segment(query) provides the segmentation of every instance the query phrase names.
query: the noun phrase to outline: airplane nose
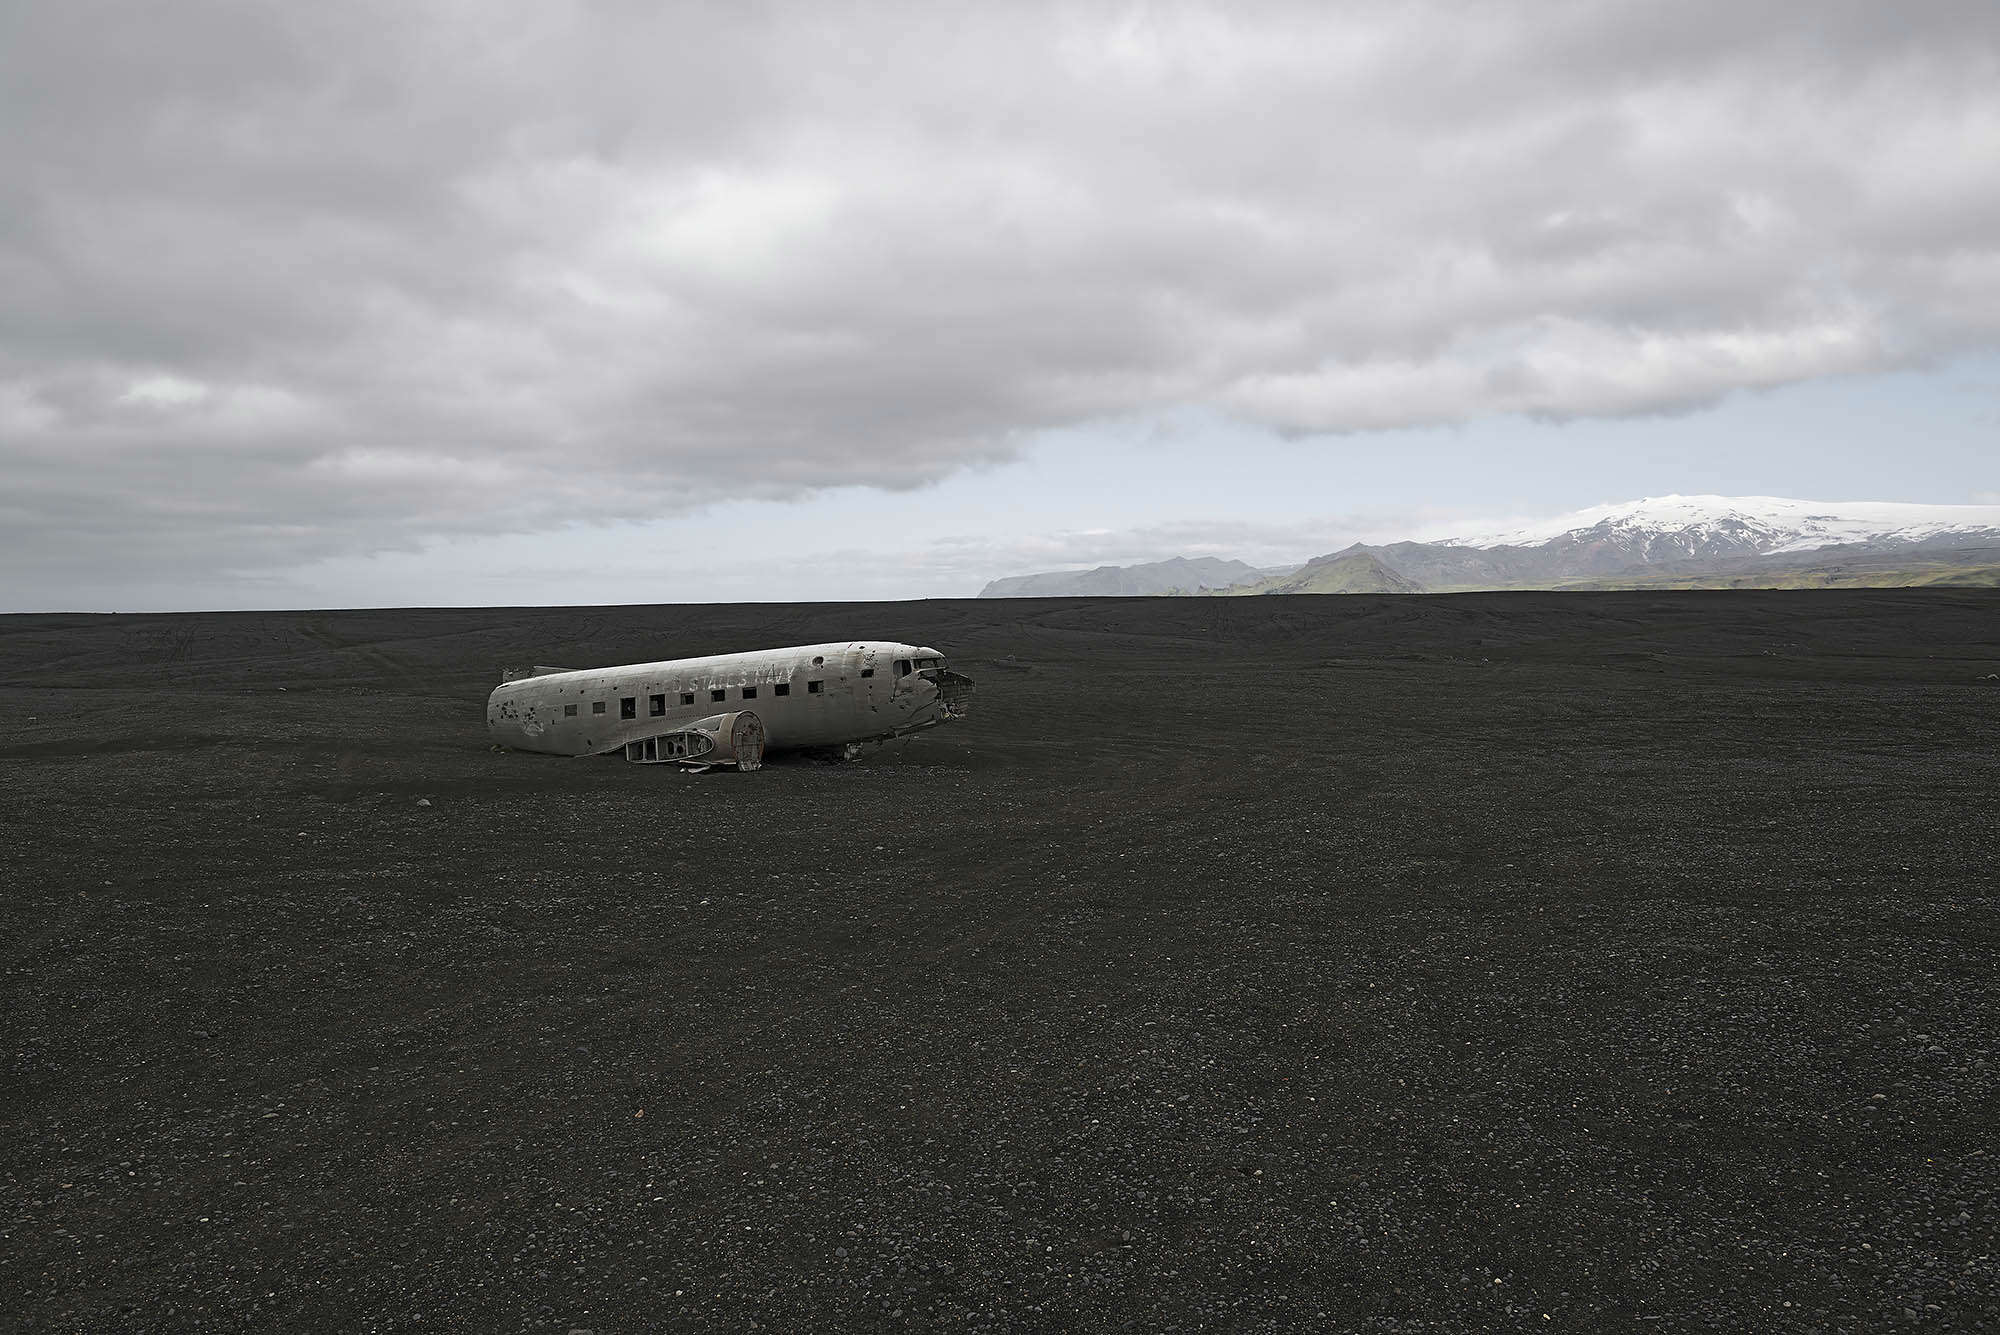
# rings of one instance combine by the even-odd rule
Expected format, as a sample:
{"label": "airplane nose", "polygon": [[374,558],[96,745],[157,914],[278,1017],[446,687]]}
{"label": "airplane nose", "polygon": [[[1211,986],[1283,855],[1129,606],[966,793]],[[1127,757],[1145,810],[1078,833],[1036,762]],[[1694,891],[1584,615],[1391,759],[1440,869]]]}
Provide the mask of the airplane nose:
{"label": "airplane nose", "polygon": [[975,683],[969,676],[943,669],[925,670],[919,675],[935,687],[939,706],[944,719],[963,718],[969,711]]}

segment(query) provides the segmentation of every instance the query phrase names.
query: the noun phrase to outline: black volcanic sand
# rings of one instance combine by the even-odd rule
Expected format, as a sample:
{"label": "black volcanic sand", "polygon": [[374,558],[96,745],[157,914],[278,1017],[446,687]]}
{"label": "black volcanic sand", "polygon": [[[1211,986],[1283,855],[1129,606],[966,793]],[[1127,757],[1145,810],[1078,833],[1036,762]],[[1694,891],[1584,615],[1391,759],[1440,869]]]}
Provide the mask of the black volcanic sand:
{"label": "black volcanic sand", "polygon": [[[0,619],[0,947],[6,963],[0,1324],[27,1330],[1201,1329],[2000,1329],[2000,981],[1995,958],[2000,822],[2000,595],[1988,590],[1055,601]],[[599,664],[852,637],[935,642],[979,682],[976,717],[850,766],[798,763],[712,775],[490,751],[482,706],[502,662]]]}

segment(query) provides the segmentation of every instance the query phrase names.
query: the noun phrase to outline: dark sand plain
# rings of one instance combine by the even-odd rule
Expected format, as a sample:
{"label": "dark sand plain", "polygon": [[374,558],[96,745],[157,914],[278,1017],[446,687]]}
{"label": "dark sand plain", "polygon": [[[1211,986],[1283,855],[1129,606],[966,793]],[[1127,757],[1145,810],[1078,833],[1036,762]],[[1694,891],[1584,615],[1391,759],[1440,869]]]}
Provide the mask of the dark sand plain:
{"label": "dark sand plain", "polygon": [[[0,1327],[27,1330],[1389,1330],[2000,1329],[2000,799],[2000,593],[1924,590],[1059,601],[0,618],[0,939],[7,1070],[0,1088]],[[502,662],[595,664],[861,636],[936,643],[979,682],[974,717],[850,766],[792,762],[711,775],[490,751],[482,707]]]}

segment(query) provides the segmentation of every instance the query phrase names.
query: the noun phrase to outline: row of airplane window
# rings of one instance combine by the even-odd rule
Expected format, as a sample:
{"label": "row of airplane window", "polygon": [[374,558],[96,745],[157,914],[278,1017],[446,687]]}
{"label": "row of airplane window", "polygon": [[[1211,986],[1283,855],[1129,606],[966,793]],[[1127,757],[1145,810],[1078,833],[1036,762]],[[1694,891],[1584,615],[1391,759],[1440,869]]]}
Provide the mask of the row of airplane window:
{"label": "row of airplane window", "polygon": [[[648,716],[659,717],[666,713],[666,695],[662,693],[648,696]],[[622,697],[620,701],[620,718],[629,720],[637,718],[637,697]],[[759,687],[751,685],[739,688],[741,700],[758,699]],[[710,688],[709,695],[711,702],[724,702],[727,697],[727,688]],[[823,680],[810,680],[806,683],[808,694],[823,694]],[[772,689],[775,696],[789,696],[791,688],[790,683],[774,684]],[[680,692],[681,706],[690,706],[696,702],[696,694],[692,692]],[[592,713],[599,716],[607,713],[606,701],[593,701]],[[575,717],[579,711],[578,704],[570,703],[564,706],[564,716]],[[864,669],[861,675],[872,676],[872,669]]]}

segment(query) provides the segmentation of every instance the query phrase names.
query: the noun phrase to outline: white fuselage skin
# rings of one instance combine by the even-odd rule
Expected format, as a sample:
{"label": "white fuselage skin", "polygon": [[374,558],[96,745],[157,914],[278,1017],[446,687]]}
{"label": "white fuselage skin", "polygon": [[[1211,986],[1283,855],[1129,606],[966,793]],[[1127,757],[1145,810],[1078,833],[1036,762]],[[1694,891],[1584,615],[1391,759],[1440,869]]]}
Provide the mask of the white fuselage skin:
{"label": "white fuselage skin", "polygon": [[920,672],[944,667],[944,658],[936,649],[893,642],[847,642],[543,674],[502,683],[488,699],[487,719],[494,742],[512,749],[570,756],[611,753],[633,740],[660,734],[724,712],[753,711],[764,726],[767,750],[818,748],[884,740],[945,722],[936,685]]}

